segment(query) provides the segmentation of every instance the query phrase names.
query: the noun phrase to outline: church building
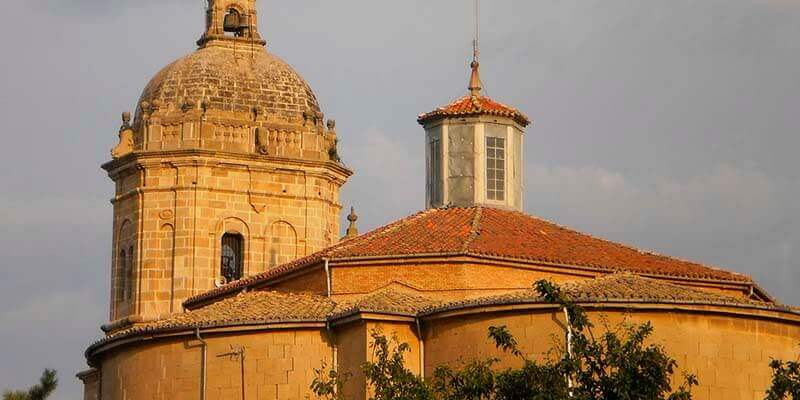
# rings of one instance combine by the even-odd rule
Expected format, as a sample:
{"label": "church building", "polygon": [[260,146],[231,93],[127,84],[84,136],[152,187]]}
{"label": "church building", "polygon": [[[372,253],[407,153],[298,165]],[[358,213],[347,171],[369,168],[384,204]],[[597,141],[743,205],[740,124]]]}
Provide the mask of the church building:
{"label": "church building", "polygon": [[695,399],[761,400],[771,378],[770,358],[795,359],[800,338],[800,309],[781,304],[747,275],[640,250],[597,238],[524,213],[524,142],[532,122],[523,112],[485,96],[477,58],[471,63],[471,75],[463,97],[418,117],[425,156],[426,209],[364,234],[357,232],[357,217],[351,209],[347,234],[340,238],[340,190],[353,173],[338,158],[336,122],[325,117],[311,88],[286,62],[266,50],[266,43],[259,33],[256,0],[208,0],[206,27],[196,51],[166,66],[146,85],[133,115],[124,112],[117,145],[103,168],[115,184],[108,322],[101,327],[104,337],[85,350],[89,369],[77,375],[85,385],[85,400],[252,400],[313,398],[310,388],[317,368],[331,367],[351,376],[344,389],[347,399],[366,400],[369,389],[359,366],[370,359],[370,332],[377,328],[411,345],[405,364],[424,378],[440,365],[456,366],[471,358],[497,356],[508,366],[518,361],[496,350],[485,334],[490,326],[506,325],[528,355],[543,355],[566,330],[564,316],[557,305],[547,303],[531,288],[534,282],[545,278],[558,284],[594,318],[638,323],[652,321],[655,340],[678,362],[679,370],[697,374],[700,384],[694,391]]}

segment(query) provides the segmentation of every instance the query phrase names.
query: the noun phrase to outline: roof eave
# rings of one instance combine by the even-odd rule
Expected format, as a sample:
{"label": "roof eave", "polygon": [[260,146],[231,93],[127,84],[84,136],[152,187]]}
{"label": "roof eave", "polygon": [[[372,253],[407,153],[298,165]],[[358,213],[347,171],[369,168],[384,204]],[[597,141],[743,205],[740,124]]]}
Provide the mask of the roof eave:
{"label": "roof eave", "polygon": [[508,118],[516,123],[522,128],[527,128],[532,122],[529,118],[520,112],[516,111],[512,113],[505,113],[493,112],[484,110],[468,112],[450,113],[438,110],[436,110],[431,112],[420,115],[417,120],[420,125],[425,126],[449,119],[453,119],[484,116]]}
{"label": "roof eave", "polygon": [[225,322],[209,324],[168,327],[143,331],[135,331],[117,336],[102,339],[89,346],[84,353],[87,360],[92,360],[98,355],[109,350],[129,343],[138,342],[170,337],[189,336],[195,335],[198,330],[203,334],[212,333],[242,332],[262,330],[268,330],[298,328],[322,328],[326,326],[327,318],[311,318],[307,319],[290,319],[270,321],[255,321]]}

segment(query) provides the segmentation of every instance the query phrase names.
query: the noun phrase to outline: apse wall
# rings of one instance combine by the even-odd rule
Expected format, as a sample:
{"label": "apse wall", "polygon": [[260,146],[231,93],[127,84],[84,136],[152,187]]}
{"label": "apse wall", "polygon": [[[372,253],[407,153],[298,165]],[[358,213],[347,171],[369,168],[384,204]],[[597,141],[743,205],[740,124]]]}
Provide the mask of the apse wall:
{"label": "apse wall", "polygon": [[[612,327],[623,321],[634,323],[652,322],[654,329],[651,342],[663,345],[669,355],[678,361],[676,380],[680,381],[682,371],[696,374],[701,384],[693,390],[694,399],[762,400],[771,380],[770,359],[795,360],[800,352],[800,317],[769,311],[706,306],[639,305],[594,309],[589,314],[596,327],[595,334],[603,331],[603,320]],[[429,376],[438,365],[458,366],[464,361],[476,358],[497,357],[502,360],[501,366],[519,365],[519,360],[496,349],[487,336],[488,327],[505,325],[514,334],[522,349],[528,356],[542,359],[555,344],[564,344],[563,311],[540,305],[534,305],[526,311],[523,306],[509,312],[510,307],[495,307],[494,311],[447,316],[427,321],[424,328],[425,348],[425,373]]]}
{"label": "apse wall", "polygon": [[[206,400],[240,399],[243,393],[246,399],[304,399],[311,394],[310,386],[315,376],[314,369],[320,369],[323,364],[332,365],[332,352],[323,330],[303,329],[289,329],[230,334],[204,334],[202,338],[207,342],[206,365]],[[200,398],[202,367],[202,346],[200,341],[190,336],[157,339],[151,342],[125,346],[102,356],[102,372],[100,388],[102,399],[150,399],[195,400]],[[87,386],[86,398],[92,398],[91,388]],[[244,348],[244,363],[237,352]]]}

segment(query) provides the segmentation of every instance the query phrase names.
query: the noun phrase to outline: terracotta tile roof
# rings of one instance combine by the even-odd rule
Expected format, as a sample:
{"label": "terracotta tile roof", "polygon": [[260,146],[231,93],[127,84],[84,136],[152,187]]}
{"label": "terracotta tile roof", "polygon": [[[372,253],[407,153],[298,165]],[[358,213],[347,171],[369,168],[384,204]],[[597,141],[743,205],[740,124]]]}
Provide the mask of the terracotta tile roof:
{"label": "terracotta tile roof", "polygon": [[307,322],[324,322],[336,304],[326,297],[320,296],[269,291],[253,291],[239,294],[235,296],[221,299],[204,307],[171,316],[165,319],[135,326],[109,335],[104,340],[145,333],[157,333],[178,330],[224,326],[236,326],[270,323]]}
{"label": "terracotta tile roof", "polygon": [[165,319],[133,326],[133,327],[115,332],[92,344],[86,351],[87,358],[103,345],[118,340],[141,335],[165,333],[200,328],[228,327],[280,323],[324,322],[337,305],[327,297],[303,294],[298,294],[269,291],[253,291],[240,293],[235,296],[220,299],[201,308],[173,315]]}
{"label": "terracotta tile roof", "polygon": [[[577,303],[648,303],[691,304],[737,306],[756,308],[790,310],[787,307],[770,303],[751,300],[688,288],[674,284],[629,273],[616,273],[598,278],[572,282],[561,285],[562,292]],[[536,290],[532,288],[499,295],[454,302],[431,307],[422,311],[420,315],[429,315],[448,311],[487,305],[519,304],[528,303],[546,303]]]}
{"label": "terracotta tile roof", "polygon": [[381,290],[350,302],[346,302],[338,305],[331,316],[332,319],[341,318],[359,313],[366,313],[370,312],[388,314],[410,316],[414,316],[421,310],[440,304],[440,302],[423,296],[390,290]]}
{"label": "terracotta tile roof", "polygon": [[431,307],[440,303],[425,297],[387,289],[377,291],[355,300],[338,304],[324,296],[267,291],[254,291],[241,293],[233,297],[223,298],[198,309],[174,315],[164,319],[142,324],[113,333],[96,342],[87,350],[87,354],[104,344],[117,340],[145,334],[157,334],[201,328],[230,327],[276,323],[326,322],[331,319],[341,318],[363,312],[367,312],[414,317],[422,309]]}
{"label": "terracotta tile roof", "polygon": [[419,124],[424,124],[435,119],[451,117],[460,117],[486,115],[500,116],[510,118],[523,126],[529,125],[531,121],[526,115],[514,108],[495,101],[485,96],[477,96],[467,95],[451,103],[427,113],[421,114],[418,118]]}
{"label": "terracotta tile roof", "polygon": [[[102,346],[111,342],[138,336],[185,331],[200,328],[220,328],[275,323],[330,322],[359,313],[372,313],[413,317],[423,317],[450,311],[487,306],[531,304],[547,304],[533,288],[504,294],[446,303],[417,294],[412,294],[389,289],[383,289],[354,300],[337,304],[327,297],[267,291],[253,291],[239,294],[233,297],[223,298],[201,308],[172,316],[162,320],[144,324],[112,334],[90,346],[85,353],[90,357]],[[615,273],[598,278],[577,281],[561,285],[562,291],[579,303],[634,303],[659,304],[714,305],[781,311],[800,315],[800,310],[772,303],[754,301],[685,287],[628,273]]]}
{"label": "terracotta tile roof", "polygon": [[748,276],[692,262],[655,254],[590,236],[520,212],[483,207],[429,209],[399,220],[356,238],[346,240],[319,252],[273,269],[267,272],[240,280],[189,299],[185,304],[190,306],[226,293],[230,293],[321,262],[326,259],[330,261],[358,258],[389,258],[397,256],[454,256],[459,255],[493,257],[527,262],[556,264],[564,268],[583,267],[605,272],[631,272],[645,275],[745,283],[751,285],[752,279]]}

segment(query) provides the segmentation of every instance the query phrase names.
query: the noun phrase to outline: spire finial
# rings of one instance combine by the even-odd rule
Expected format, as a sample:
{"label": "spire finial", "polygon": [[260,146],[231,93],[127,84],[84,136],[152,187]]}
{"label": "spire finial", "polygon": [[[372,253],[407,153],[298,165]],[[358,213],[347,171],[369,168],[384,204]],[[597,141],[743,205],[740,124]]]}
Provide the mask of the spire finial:
{"label": "spire finial", "polygon": [[480,96],[482,89],[482,83],[480,78],[479,69],[479,61],[472,61],[471,66],[472,71],[468,90],[469,89],[471,96],[475,97]]}
{"label": "spire finial", "polygon": [[471,76],[468,89],[473,97],[479,96],[483,88],[479,72],[479,59],[480,55],[479,42],[479,0],[475,0],[475,26],[473,44],[473,59],[471,63]]}
{"label": "spire finial", "polygon": [[480,54],[479,47],[479,0],[475,0],[474,5],[475,6],[474,13],[474,21],[475,25],[474,29],[473,48],[473,61],[478,62]]}
{"label": "spire finial", "polygon": [[360,234],[359,233],[356,223],[358,219],[358,214],[357,216],[354,210],[354,207],[351,207],[350,214],[346,217],[350,223],[347,229],[345,238],[348,239],[356,237]]}

